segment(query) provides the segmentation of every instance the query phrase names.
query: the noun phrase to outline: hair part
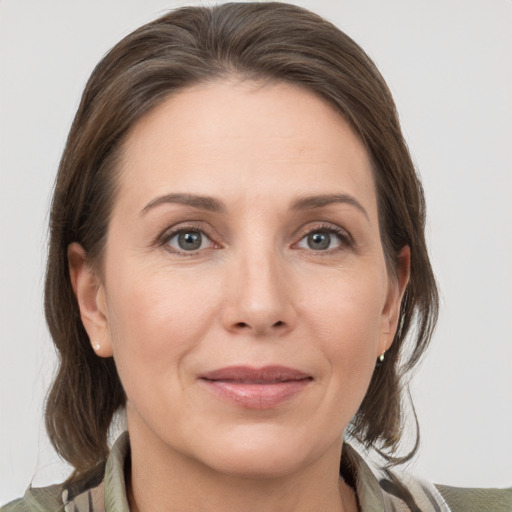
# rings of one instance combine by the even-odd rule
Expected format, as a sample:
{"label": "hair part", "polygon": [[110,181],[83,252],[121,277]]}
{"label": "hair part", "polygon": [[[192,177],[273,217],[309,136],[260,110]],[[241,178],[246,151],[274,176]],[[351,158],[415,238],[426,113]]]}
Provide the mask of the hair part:
{"label": "hair part", "polygon": [[[225,4],[212,7],[185,7],[171,12],[131,33],[116,45],[95,68],[86,86],[69,134],[58,172],[50,215],[50,240],[45,289],[45,312],[49,329],[59,355],[59,369],[47,399],[45,415],[47,431],[56,451],[76,469],[69,480],[83,478],[106,460],[109,451],[107,435],[114,413],[124,406],[126,399],[113,359],[102,359],[95,355],[82,323],[69,276],[67,250],[71,242],[79,242],[87,252],[88,262],[100,271],[112,208],[116,198],[118,176],[124,141],[134,124],[172,94],[192,85],[231,78],[248,80],[285,82],[299,85],[325,99],[346,119],[364,143],[372,162],[377,195],[382,242],[390,274],[396,269],[398,252],[407,244],[412,254],[410,279],[401,304],[399,328],[383,365],[376,369],[365,397],[349,428],[349,433],[366,446],[380,450],[391,464],[412,458],[418,443],[403,458],[396,455],[403,428],[403,392],[405,375],[417,364],[430,339],[437,319],[438,294],[425,243],[425,206],[422,188],[401,132],[397,112],[389,90],[373,62],[355,42],[329,22],[304,9],[279,2]],[[406,337],[409,345],[408,355],[403,355]]]}

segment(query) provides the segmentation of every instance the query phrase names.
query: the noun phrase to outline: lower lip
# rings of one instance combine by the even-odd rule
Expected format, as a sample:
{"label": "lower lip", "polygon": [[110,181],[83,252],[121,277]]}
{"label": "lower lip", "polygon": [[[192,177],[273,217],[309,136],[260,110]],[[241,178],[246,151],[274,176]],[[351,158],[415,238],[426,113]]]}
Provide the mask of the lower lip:
{"label": "lower lip", "polygon": [[251,409],[267,409],[275,407],[289,400],[304,390],[310,384],[311,379],[294,380],[275,383],[264,384],[254,383],[242,383],[234,381],[210,380],[202,379],[208,389],[222,399],[239,406]]}

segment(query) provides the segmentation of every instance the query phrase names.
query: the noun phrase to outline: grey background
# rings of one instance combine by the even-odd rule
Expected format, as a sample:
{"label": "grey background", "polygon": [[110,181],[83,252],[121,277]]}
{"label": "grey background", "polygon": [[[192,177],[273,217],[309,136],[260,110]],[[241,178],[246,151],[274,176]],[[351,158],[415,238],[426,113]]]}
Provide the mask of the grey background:
{"label": "grey background", "polygon": [[[512,141],[512,3],[508,0],[306,0],[297,3],[326,16],[360,43],[379,66],[394,93],[407,139],[424,181],[429,208],[429,237],[433,262],[442,292],[442,313],[432,347],[413,383],[413,394],[422,429],[422,446],[417,460],[408,469],[435,482],[465,486],[512,486],[512,207],[511,151]],[[187,2],[143,0],[0,0],[0,475],[0,504],[22,494],[31,481],[38,486],[64,479],[68,470],[51,450],[42,426],[42,401],[54,369],[54,355],[42,314],[42,288],[47,230],[47,210],[55,171],[85,80],[101,56],[126,33],[170,8]]]}

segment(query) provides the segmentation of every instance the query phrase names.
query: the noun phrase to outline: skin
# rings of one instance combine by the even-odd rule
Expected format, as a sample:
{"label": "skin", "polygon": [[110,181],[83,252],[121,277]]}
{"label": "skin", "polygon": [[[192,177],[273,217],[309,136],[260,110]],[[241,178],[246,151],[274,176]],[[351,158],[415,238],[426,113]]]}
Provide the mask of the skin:
{"label": "skin", "polygon": [[[396,329],[399,307],[409,274],[409,248],[399,253],[396,275],[388,275],[379,230],[377,200],[369,159],[363,145],[343,118],[314,94],[291,84],[259,84],[232,80],[191,87],[172,96],[136,124],[126,138],[117,194],[99,277],[78,243],[69,247],[70,273],[86,329],[99,357],[114,357],[127,397],[127,415],[132,453],[129,496],[132,510],[271,511],[357,511],[354,492],[338,477],[344,431],[363,400],[379,355],[389,347]],[[197,375],[230,365],[282,365],[300,370],[311,377],[305,389],[274,407],[253,410],[218,398]],[[171,193],[213,197],[222,207],[220,212],[161,198]],[[184,250],[178,239],[178,231],[203,233],[199,250]],[[341,200],[299,205],[300,198],[337,194]],[[312,232],[327,242],[327,248],[312,244]]]}

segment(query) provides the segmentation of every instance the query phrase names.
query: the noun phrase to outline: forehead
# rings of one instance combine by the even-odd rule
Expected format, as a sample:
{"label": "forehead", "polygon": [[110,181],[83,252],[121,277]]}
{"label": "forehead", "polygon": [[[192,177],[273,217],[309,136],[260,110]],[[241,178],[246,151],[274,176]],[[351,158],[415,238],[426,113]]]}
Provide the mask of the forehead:
{"label": "forehead", "polygon": [[373,201],[375,193],[370,162],[364,146],[349,125],[333,107],[313,93],[295,85],[283,83],[258,84],[253,82],[226,81],[194,86],[174,94],[134,125],[126,140],[121,164],[120,193],[136,196],[142,201],[158,193],[185,192],[248,199],[278,191],[282,197],[305,194],[341,192],[367,196]]}

